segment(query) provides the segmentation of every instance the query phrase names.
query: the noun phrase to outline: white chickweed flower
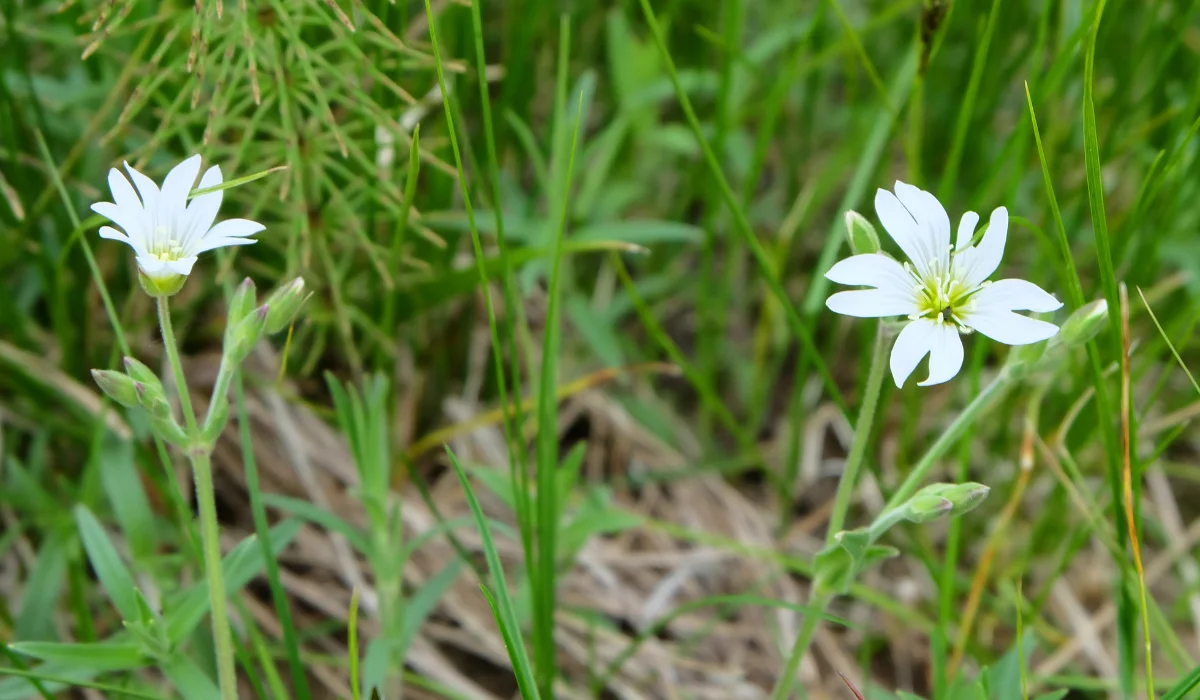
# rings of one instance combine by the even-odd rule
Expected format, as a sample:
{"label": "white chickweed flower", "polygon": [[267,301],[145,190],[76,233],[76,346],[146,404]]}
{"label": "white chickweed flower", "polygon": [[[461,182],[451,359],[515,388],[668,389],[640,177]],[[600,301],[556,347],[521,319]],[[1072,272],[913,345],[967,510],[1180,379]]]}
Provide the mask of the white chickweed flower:
{"label": "white chickweed flower", "polygon": [[[166,177],[160,190],[155,182],[126,163],[125,167],[132,181],[115,168],[109,170],[108,180],[114,202],[99,202],[92,205],[92,210],[114,222],[122,231],[106,226],[99,228],[100,237],[125,242],[134,249],[142,283],[147,292],[156,296],[169,296],[181,288],[200,253],[226,246],[255,243],[249,236],[265,229],[263,225],[247,219],[229,219],[214,225],[224,191],[211,192],[187,201],[201,167],[201,155],[195,155],[172,168]],[[200,190],[222,184],[220,166],[213,166],[205,172],[199,183]]]}
{"label": "white chickweed flower", "polygon": [[987,280],[999,266],[1004,250],[1008,226],[1008,211],[1000,206],[992,212],[986,232],[977,247],[971,242],[980,217],[974,212],[965,212],[958,225],[956,245],[950,246],[950,220],[944,208],[932,194],[898,180],[894,193],[879,189],[874,202],[881,223],[911,262],[900,262],[883,253],[858,254],[837,263],[825,274],[829,280],[842,284],[870,288],[834,293],[825,303],[836,313],[863,318],[906,316],[909,320],[897,337],[889,363],[896,386],[901,387],[923,358],[929,354],[929,376],[920,386],[943,383],[954,377],[963,365],[964,349],[960,336],[976,331],[1007,345],[1025,345],[1048,339],[1059,330],[1054,324],[1020,315],[1014,311],[1051,312],[1063,304],[1033,283],[1019,279]]}

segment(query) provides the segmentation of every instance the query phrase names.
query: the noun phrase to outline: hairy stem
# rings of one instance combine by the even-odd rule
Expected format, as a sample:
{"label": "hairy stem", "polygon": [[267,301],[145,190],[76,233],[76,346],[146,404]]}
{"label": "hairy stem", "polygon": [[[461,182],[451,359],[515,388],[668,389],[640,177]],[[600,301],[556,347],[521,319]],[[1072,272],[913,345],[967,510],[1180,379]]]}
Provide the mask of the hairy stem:
{"label": "hairy stem", "polygon": [[158,314],[164,346],[173,373],[189,439],[189,448],[185,451],[192,466],[201,528],[201,539],[205,573],[209,590],[212,627],[218,667],[218,678],[222,700],[237,700],[237,679],[231,631],[228,620],[219,544],[219,535],[209,447],[203,442],[190,398],[170,317],[167,297],[157,297]]}

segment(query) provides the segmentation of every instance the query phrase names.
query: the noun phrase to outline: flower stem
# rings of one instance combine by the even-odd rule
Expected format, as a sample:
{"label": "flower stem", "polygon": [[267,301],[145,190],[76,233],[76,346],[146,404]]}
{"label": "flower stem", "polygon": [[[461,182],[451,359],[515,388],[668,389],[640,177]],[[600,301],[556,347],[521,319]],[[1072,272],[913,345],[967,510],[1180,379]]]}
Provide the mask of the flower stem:
{"label": "flower stem", "polygon": [[189,448],[186,453],[193,470],[200,521],[204,566],[209,592],[212,627],[218,667],[218,677],[222,700],[237,700],[237,680],[231,632],[226,611],[226,602],[219,544],[219,535],[209,446],[203,442],[191,402],[171,322],[167,297],[157,297],[158,314],[165,350],[173,373],[189,439]]}
{"label": "flower stem", "polygon": [[938,460],[956,443],[982,412],[989,408],[1004,395],[1011,386],[1014,376],[1009,366],[1005,365],[989,385],[982,390],[963,410],[928,449],[884,507],[884,513],[894,509],[911,497],[921,486],[927,474]]}
{"label": "flower stem", "polygon": [[[933,466],[959,439],[974,421],[1004,395],[1013,383],[1014,375],[1007,364],[986,388],[971,401],[928,449],[888,502],[871,527],[873,531],[883,531],[875,525],[896,519],[894,511],[917,491]],[[846,468],[837,492],[827,538],[828,542],[842,527],[858,470],[861,465],[870,431],[883,373],[885,339],[880,328],[863,404]],[[807,651],[818,628],[820,619],[816,613],[823,613],[832,599],[831,595],[819,593],[814,589],[809,602],[812,613],[808,615],[772,695],[772,700],[783,700],[789,696],[801,659]]]}
{"label": "flower stem", "polygon": [[169,312],[168,298],[164,296],[156,297],[158,316],[164,347],[172,372],[189,436],[194,437],[197,431],[197,422],[190,398]]}
{"label": "flower stem", "polygon": [[[826,545],[832,544],[835,536],[843,528],[869,441],[887,364],[887,354],[889,334],[881,322],[877,328],[876,337],[866,384],[850,451],[836,493],[826,537]],[[789,695],[802,658],[810,645],[820,625],[820,615],[816,614],[817,609],[823,612],[831,598],[827,593],[817,590],[815,583],[809,594],[810,613],[806,614],[803,626],[787,660],[783,674],[779,677],[772,695],[773,700],[782,700]]]}
{"label": "flower stem", "polygon": [[857,421],[850,451],[847,458],[843,474],[839,482],[827,531],[826,544],[831,543],[837,532],[843,529],[845,520],[870,438],[885,370],[887,366],[888,333],[881,322],[877,327],[876,338],[862,404]]}

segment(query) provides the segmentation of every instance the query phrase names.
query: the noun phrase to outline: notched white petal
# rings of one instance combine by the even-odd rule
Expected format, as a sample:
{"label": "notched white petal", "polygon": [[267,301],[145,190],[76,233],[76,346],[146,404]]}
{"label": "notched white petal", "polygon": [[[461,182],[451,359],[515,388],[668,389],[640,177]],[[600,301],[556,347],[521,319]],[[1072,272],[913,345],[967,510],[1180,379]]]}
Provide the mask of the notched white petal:
{"label": "notched white petal", "polygon": [[896,193],[900,200],[909,210],[918,224],[926,226],[929,230],[936,251],[940,251],[949,247],[950,237],[950,224],[948,215],[945,209],[935,196],[929,192],[907,183],[896,181],[895,186]]}
{"label": "notched white petal", "polygon": [[265,230],[265,226],[252,220],[236,218],[226,220],[218,223],[205,233],[205,238],[229,238],[249,236]]}
{"label": "notched white petal", "polygon": [[913,217],[900,201],[893,193],[883,189],[877,189],[875,200],[876,211],[880,221],[889,235],[897,244],[908,259],[912,261],[918,270],[923,272],[931,252],[925,244],[921,231]]}
{"label": "notched white petal", "polygon": [[1022,279],[1005,279],[996,281],[980,290],[975,297],[975,303],[981,307],[996,308],[1013,311],[1023,310],[1043,313],[1055,311],[1063,306],[1062,302],[1035,284]]}
{"label": "notched white petal", "polygon": [[254,244],[258,240],[251,238],[238,237],[216,238],[211,236],[207,236],[193,249],[192,253],[197,254],[223,247]]}
{"label": "notched white petal", "polygon": [[976,212],[968,211],[962,215],[957,231],[955,247],[957,251],[961,251],[965,249],[970,245],[979,222],[980,217]]}
{"label": "notched white petal", "polygon": [[917,282],[904,268],[900,263],[888,256],[880,253],[853,255],[836,263],[825,275],[830,281],[846,285],[872,287],[891,290],[904,295],[912,295]]}
{"label": "notched white petal", "polygon": [[873,289],[839,292],[829,297],[826,304],[829,309],[840,314],[862,318],[873,318],[895,316],[905,316],[916,312],[917,308],[913,299],[888,290]]}
{"label": "notched white petal", "polygon": [[154,181],[131,166],[128,162],[124,162],[124,166],[129,174],[141,197],[142,206],[146,209],[151,209],[156,205],[159,195],[159,189],[157,185]]}
{"label": "notched white petal", "polygon": [[919,386],[929,386],[943,383],[953,378],[960,371],[964,358],[964,348],[958,330],[951,324],[947,323],[935,324],[931,337],[929,365],[929,378],[919,383]]}
{"label": "notched white petal", "polygon": [[108,175],[108,183],[114,199],[115,206],[122,209],[134,210],[142,208],[142,201],[127,178],[117,169],[111,168]]}
{"label": "notched white petal", "polygon": [[201,160],[200,155],[195,155],[178,164],[170,170],[165,179],[160,194],[160,206],[169,208],[176,214],[182,213],[185,209],[187,196],[192,189],[200,170]]}
{"label": "notched white petal", "polygon": [[963,319],[966,324],[983,335],[1002,343],[1015,346],[1031,344],[1050,338],[1058,332],[1058,327],[1051,323],[1031,318],[995,306],[972,309]]}
{"label": "notched white petal", "polygon": [[933,340],[934,322],[928,319],[919,319],[909,323],[902,329],[893,346],[889,362],[892,375],[897,388],[901,388],[920,362],[929,352]]}

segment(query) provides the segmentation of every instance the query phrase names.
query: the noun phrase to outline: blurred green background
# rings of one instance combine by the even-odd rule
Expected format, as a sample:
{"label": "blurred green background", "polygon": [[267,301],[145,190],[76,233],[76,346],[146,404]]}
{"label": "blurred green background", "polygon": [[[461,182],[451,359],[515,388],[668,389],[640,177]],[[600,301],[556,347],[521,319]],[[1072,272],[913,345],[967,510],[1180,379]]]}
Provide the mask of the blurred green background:
{"label": "blurred green background", "polygon": [[[248,274],[264,290],[300,274],[314,293],[286,340],[245,370],[249,410],[216,455],[222,520],[238,539],[253,530],[249,492],[267,497],[272,522],[308,523],[272,583],[283,581],[298,629],[284,630],[261,578],[235,596],[246,647],[242,667],[287,677],[289,639],[302,657],[317,697],[332,697],[347,687],[345,615],[354,571],[373,582],[378,562],[354,548],[366,529],[325,373],[357,386],[378,372],[393,497],[422,568],[405,572],[402,607],[411,609],[406,692],[416,697],[501,697],[514,692],[502,647],[473,577],[478,542],[440,444],[449,440],[476,471],[488,512],[511,524],[498,479],[506,467],[490,335],[471,235],[472,216],[502,335],[515,339],[501,362],[532,398],[545,361],[543,337],[555,236],[563,229],[558,445],[582,458],[557,618],[562,697],[766,697],[794,636],[795,617],[731,601],[679,616],[615,668],[606,665],[656,619],[686,600],[736,594],[803,603],[804,561],[818,547],[866,373],[875,322],[833,317],[823,272],[846,251],[842,214],[850,208],[877,222],[871,202],[897,179],[934,191],[955,221],[1002,205],[1014,216],[999,277],[1021,277],[1077,302],[1071,276],[1078,274],[1083,302],[1129,287],[1131,417],[1120,419],[1120,337],[1111,330],[1039,384],[1013,390],[945,460],[939,478],[969,477],[993,488],[981,508],[949,527],[901,528],[892,538],[902,560],[866,580],[835,609],[852,628],[831,627],[800,676],[811,697],[849,697],[840,669],[870,698],[893,697],[882,688],[952,698],[955,667],[968,677],[989,664],[1006,683],[990,696],[1009,699],[1023,667],[1031,688],[1101,697],[1146,682],[1140,612],[1123,602],[1113,612],[1114,579],[1133,570],[1122,519],[1112,509],[1119,491],[1120,433],[1128,425],[1141,549],[1150,593],[1155,678],[1165,689],[1193,670],[1200,620],[1194,547],[1197,392],[1184,370],[1200,314],[1200,9],[1193,0],[1111,0],[1094,37],[1094,79],[1085,79],[1095,3],[1071,0],[652,0],[671,64],[656,45],[640,0],[483,2],[480,35],[473,30],[469,3],[431,2],[449,96],[439,89],[425,6],[403,0],[7,0],[0,9],[0,641],[91,641],[121,630],[80,544],[74,506],[91,509],[118,543],[139,584],[168,594],[197,574],[180,514],[187,478],[148,440],[145,420],[107,407],[87,376],[91,367],[116,367],[121,336],[147,362],[160,357],[151,301],[140,290],[126,247],[99,240],[89,203],[108,199],[104,173],[124,159],[160,181],[172,164],[196,152],[230,178],[284,168],[226,193],[222,216],[252,218],[268,226],[255,245],[204,257],[174,305],[192,383],[210,387],[223,328],[224,292]],[[888,381],[869,457],[869,474],[850,524],[867,521],[922,451],[1003,362],[1008,349],[979,336],[969,337],[963,374],[944,388],[896,390]],[[14,671],[38,662],[8,651],[0,698],[28,697],[38,691]],[[157,692],[174,691],[153,673],[122,671],[86,675]],[[242,448],[252,439],[265,473],[260,495],[244,476]],[[495,212],[502,211],[509,269],[501,259]],[[203,639],[191,640],[199,668],[208,668]],[[777,277],[791,310],[771,291]]]}

